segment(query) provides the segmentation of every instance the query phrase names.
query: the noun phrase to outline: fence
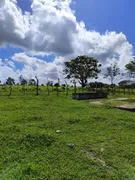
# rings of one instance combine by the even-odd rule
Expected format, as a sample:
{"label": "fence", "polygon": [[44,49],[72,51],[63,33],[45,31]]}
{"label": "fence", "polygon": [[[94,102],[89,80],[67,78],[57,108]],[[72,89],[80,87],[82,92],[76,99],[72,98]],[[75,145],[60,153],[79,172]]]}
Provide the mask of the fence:
{"label": "fence", "polygon": [[[82,89],[81,87],[65,86],[39,86],[38,89],[38,94],[42,96],[51,95],[51,94],[59,96],[60,95],[71,95],[72,93],[79,92],[106,92],[110,94],[111,95],[115,94],[126,95],[131,95],[135,94],[135,88],[129,87],[128,88],[124,87],[115,86],[114,88],[109,87],[93,88],[84,88]],[[21,95],[19,96],[28,95],[36,95],[37,93],[37,87],[33,85],[28,85],[24,86],[18,85],[13,85],[11,90],[11,86],[6,85],[1,85],[0,88],[0,96],[5,96],[12,95],[10,96]]]}

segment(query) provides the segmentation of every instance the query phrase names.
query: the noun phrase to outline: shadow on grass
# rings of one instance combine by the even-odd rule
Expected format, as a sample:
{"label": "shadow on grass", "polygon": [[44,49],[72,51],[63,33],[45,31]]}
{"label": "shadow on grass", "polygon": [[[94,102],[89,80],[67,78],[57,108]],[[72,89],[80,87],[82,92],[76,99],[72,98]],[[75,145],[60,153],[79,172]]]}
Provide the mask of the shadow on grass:
{"label": "shadow on grass", "polygon": [[28,134],[30,135],[24,135],[22,139],[21,140],[21,144],[28,148],[35,148],[43,146],[47,146],[48,147],[52,145],[56,140],[53,136],[45,135],[32,135]]}

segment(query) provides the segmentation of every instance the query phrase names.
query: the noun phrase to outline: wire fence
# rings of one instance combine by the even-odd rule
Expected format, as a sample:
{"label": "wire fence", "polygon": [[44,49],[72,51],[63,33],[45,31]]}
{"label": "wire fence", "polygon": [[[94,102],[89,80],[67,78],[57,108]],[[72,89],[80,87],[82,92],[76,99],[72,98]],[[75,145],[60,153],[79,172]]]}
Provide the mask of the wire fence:
{"label": "wire fence", "polygon": [[38,86],[38,95],[37,92],[37,86],[35,85],[24,85],[26,86],[18,85],[12,85],[12,87],[8,85],[1,85],[0,88],[0,96],[19,96],[36,95],[45,96],[54,95],[58,96],[63,95],[72,95],[72,93],[91,92],[105,92],[111,95],[134,95],[135,93],[135,88],[131,87],[122,87],[118,86],[112,87],[111,86],[105,87],[97,87],[99,88],[87,87],[83,88],[74,86],[62,85],[64,86]]}

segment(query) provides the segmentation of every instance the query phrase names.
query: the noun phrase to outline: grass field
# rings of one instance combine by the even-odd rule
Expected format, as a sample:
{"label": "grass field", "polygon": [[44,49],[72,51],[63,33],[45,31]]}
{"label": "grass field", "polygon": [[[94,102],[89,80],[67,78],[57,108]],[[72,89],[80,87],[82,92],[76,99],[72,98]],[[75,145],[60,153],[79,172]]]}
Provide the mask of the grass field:
{"label": "grass field", "polygon": [[[95,105],[89,104],[89,101],[80,101],[72,100],[71,95],[67,96],[63,94],[57,97],[55,93],[48,96],[41,95],[37,96],[33,95],[25,95],[21,94],[10,96],[0,96],[0,180],[103,180],[135,180],[135,113],[126,111],[119,110],[113,107],[115,105],[119,103],[111,100],[112,97],[106,100],[102,100],[105,105]],[[135,98],[134,96],[130,96],[130,98]]]}

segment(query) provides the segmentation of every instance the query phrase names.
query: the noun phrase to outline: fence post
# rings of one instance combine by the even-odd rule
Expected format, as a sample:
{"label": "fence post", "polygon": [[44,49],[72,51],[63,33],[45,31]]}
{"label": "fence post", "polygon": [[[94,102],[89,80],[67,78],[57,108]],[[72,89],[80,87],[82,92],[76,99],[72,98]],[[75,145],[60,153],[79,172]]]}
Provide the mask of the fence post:
{"label": "fence post", "polygon": [[65,80],[66,88],[66,95],[68,95],[68,86],[66,81]]}
{"label": "fence post", "polygon": [[76,81],[75,80],[73,81],[74,87],[74,92],[76,95]]}
{"label": "fence post", "polygon": [[35,76],[37,82],[36,85],[36,95],[39,95],[38,91],[39,81],[37,77]]}

